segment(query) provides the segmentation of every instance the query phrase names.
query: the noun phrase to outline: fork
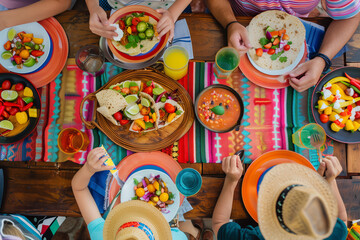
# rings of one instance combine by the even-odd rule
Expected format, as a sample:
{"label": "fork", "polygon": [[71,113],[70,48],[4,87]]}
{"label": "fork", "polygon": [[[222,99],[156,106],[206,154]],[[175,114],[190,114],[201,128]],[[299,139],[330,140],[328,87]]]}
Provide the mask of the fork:
{"label": "fork", "polygon": [[323,141],[322,143],[321,138],[319,134],[312,134],[310,137],[310,144],[317,149],[319,156],[319,162],[322,163],[322,154],[321,149],[320,149],[323,144]]}

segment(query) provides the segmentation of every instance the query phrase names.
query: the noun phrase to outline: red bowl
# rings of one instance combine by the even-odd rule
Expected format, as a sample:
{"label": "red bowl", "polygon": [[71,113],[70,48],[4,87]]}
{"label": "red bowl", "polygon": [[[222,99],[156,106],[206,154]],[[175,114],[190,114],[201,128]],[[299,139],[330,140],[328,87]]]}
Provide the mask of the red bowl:
{"label": "red bowl", "polygon": [[[114,47],[111,39],[107,39],[108,45],[111,51],[120,61],[128,63],[139,63],[144,62],[156,56],[166,45],[169,36],[169,32],[163,36],[157,44],[155,48],[145,54],[133,56],[131,56],[125,53],[121,52]],[[161,18],[161,14],[149,7],[138,5],[132,5],[120,9],[110,16],[109,21],[111,23],[115,23],[121,18],[127,15],[134,13],[144,13],[149,16],[153,18],[157,21]]]}

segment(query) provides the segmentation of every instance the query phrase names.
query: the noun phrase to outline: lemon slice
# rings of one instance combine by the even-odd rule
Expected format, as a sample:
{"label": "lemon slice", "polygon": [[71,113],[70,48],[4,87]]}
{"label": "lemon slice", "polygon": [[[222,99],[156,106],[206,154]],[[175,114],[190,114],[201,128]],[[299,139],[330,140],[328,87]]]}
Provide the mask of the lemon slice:
{"label": "lemon slice", "polygon": [[1,92],[1,98],[5,100],[6,101],[13,101],[17,99],[18,95],[17,91],[11,90],[5,90]]}
{"label": "lemon slice", "polygon": [[14,129],[14,125],[8,120],[4,120],[0,122],[0,128],[8,130],[12,130]]}
{"label": "lemon slice", "polygon": [[143,105],[145,107],[150,107],[150,103],[151,104],[149,100],[145,98],[142,98],[141,101],[141,105]]}
{"label": "lemon slice", "polygon": [[127,106],[126,113],[130,115],[134,115],[138,114],[140,110],[138,105],[137,104],[133,104],[135,105],[132,105],[128,107]]}
{"label": "lemon slice", "polygon": [[12,30],[11,28],[8,32],[8,40],[11,41],[13,40],[16,35],[16,30],[12,28]]}
{"label": "lemon slice", "polygon": [[135,94],[131,95],[129,95],[125,97],[126,102],[129,104],[136,102],[138,100],[138,96]]}

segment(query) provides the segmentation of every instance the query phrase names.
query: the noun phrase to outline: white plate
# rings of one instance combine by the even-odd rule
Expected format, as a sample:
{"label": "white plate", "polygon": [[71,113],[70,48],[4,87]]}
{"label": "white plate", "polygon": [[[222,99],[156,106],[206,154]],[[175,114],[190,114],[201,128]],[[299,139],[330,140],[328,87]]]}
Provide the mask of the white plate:
{"label": "white plate", "polygon": [[166,174],[160,171],[155,170],[151,169],[145,169],[147,170],[142,170],[131,175],[126,181],[123,187],[121,192],[120,201],[123,202],[130,201],[135,195],[134,186],[135,188],[134,179],[133,181],[134,178],[140,181],[145,177],[150,178],[151,173],[155,175],[160,175],[160,178],[165,182],[167,186],[169,191],[173,193],[174,197],[173,201],[175,202],[166,208],[166,209],[170,211],[167,213],[163,213],[164,216],[169,223],[176,215],[180,206],[180,197],[179,192],[176,187],[176,186],[170,177]]}
{"label": "white plate", "polygon": [[[265,69],[259,66],[253,61],[248,52],[247,53],[249,59],[252,65],[259,71],[265,74],[270,75],[282,75],[292,70],[298,65],[302,58],[304,54],[305,50],[305,44],[303,43],[301,47],[300,51],[297,57],[293,63],[287,67],[283,69],[277,70],[271,70]],[[265,52],[264,53],[265,55]]]}
{"label": "white plate", "polygon": [[[5,30],[0,31],[0,45],[3,46],[8,40],[8,31],[12,28],[18,33],[24,31],[27,33],[33,33],[34,37],[38,38],[42,38],[44,39],[43,43],[44,47],[44,54],[38,59],[38,63],[31,67],[25,67],[24,65],[22,69],[18,68],[12,64],[10,59],[5,60],[0,57],[0,64],[8,70],[12,72],[17,73],[24,74],[33,72],[40,68],[44,64],[47,59],[49,55],[51,45],[51,41],[49,36],[46,30],[37,22],[30,23],[19,25],[13,27],[4,29]],[[2,47],[0,52],[0,56],[6,50]]]}

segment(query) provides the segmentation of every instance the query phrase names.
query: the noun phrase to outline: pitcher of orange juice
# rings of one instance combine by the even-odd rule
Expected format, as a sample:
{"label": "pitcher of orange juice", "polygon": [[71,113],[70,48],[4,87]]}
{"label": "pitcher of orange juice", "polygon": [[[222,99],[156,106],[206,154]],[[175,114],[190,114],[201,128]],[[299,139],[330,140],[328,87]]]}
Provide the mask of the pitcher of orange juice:
{"label": "pitcher of orange juice", "polygon": [[188,65],[189,57],[188,53],[186,49],[180,46],[172,46],[168,48],[167,48],[164,54],[164,70],[166,75],[176,80],[180,79],[186,75],[188,71]]}

